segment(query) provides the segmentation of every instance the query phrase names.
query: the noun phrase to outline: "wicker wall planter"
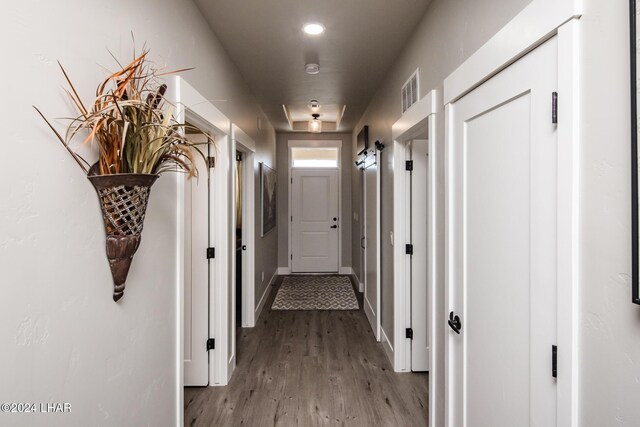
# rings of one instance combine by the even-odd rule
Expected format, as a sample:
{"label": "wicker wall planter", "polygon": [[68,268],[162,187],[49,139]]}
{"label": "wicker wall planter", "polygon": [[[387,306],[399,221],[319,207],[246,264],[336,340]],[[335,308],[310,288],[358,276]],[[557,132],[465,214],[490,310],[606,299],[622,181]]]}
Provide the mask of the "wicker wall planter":
{"label": "wicker wall planter", "polygon": [[[66,150],[86,175],[98,193],[106,235],[106,252],[114,283],[113,300],[118,301],[124,296],[125,284],[133,257],[139,247],[151,187],[160,174],[167,172],[182,172],[189,179],[198,176],[196,161],[201,159],[206,166],[207,160],[204,154],[215,141],[206,131],[178,120],[174,114],[176,107],[164,98],[168,86],[162,82],[164,77],[189,70],[189,68],[170,71],[157,67],[154,62],[147,59],[148,48],[137,55],[134,48],[134,58],[127,66],[117,61],[119,69],[100,82],[91,103],[83,102],[62,65],[61,70],[69,86],[66,92],[77,111],[75,117],[70,118],[66,131],[61,134],[38,108],[34,108]],[[93,165],[72,148],[72,143],[94,144],[99,159]],[[207,136],[207,142],[193,142],[188,136],[189,132]]]}
{"label": "wicker wall planter", "polygon": [[106,252],[114,283],[113,300],[118,301],[124,294],[126,280],[133,257],[140,244],[142,230],[151,187],[159,175],[147,174],[128,174],[98,175],[99,168],[97,162],[89,170],[88,178],[95,188],[98,194],[104,222],[106,235]]}

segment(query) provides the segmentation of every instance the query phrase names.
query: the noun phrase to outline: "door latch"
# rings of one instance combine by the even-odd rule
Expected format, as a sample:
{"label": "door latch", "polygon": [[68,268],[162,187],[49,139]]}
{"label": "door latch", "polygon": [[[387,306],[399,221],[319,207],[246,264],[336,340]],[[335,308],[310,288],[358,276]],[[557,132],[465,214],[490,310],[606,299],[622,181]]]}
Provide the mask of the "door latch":
{"label": "door latch", "polygon": [[455,315],[453,311],[451,311],[449,317],[448,324],[451,329],[458,334],[460,334],[461,326],[461,321],[458,315]]}

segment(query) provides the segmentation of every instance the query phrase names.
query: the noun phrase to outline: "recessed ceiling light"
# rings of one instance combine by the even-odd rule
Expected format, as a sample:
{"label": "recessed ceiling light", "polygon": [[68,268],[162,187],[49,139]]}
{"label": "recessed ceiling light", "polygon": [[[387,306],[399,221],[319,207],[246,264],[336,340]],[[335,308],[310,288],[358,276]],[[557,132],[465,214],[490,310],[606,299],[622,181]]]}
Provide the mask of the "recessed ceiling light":
{"label": "recessed ceiling light", "polygon": [[325,28],[322,24],[318,23],[308,23],[303,26],[303,30],[306,34],[311,35],[319,35],[325,32]]}
{"label": "recessed ceiling light", "polygon": [[318,74],[320,71],[320,65],[315,63],[308,63],[310,64],[305,64],[305,72],[309,74]]}

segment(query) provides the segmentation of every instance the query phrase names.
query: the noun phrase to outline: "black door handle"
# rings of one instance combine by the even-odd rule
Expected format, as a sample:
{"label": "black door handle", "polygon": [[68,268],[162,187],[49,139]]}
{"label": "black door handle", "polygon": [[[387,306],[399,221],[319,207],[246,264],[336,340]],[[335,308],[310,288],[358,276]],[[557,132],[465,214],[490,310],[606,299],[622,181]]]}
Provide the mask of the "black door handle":
{"label": "black door handle", "polygon": [[451,329],[458,334],[460,334],[461,326],[461,321],[458,315],[455,315],[453,311],[451,312],[450,313],[448,323]]}
{"label": "black door handle", "polygon": [[243,251],[246,251],[247,248],[246,245],[242,245],[242,247],[241,247]]}
{"label": "black door handle", "polygon": [[333,225],[331,226],[330,227],[330,228],[335,229],[339,228],[338,227],[337,225]]}

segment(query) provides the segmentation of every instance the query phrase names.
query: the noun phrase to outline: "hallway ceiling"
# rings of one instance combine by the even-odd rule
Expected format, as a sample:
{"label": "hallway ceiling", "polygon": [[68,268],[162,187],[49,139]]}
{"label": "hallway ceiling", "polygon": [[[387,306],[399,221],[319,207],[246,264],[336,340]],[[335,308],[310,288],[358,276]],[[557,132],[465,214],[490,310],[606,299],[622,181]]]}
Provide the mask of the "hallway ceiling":
{"label": "hallway ceiling", "polygon": [[[194,0],[249,85],[255,96],[277,131],[291,131],[283,106],[294,116],[311,117],[310,100],[315,99],[322,105],[331,106],[332,111],[341,110],[335,106],[347,106],[337,131],[343,132],[352,130],[384,77],[423,15],[430,0],[236,0]],[[321,22],[326,28],[325,34],[309,37],[301,31],[306,22]],[[316,75],[305,74],[304,67],[307,62],[319,62],[321,72]],[[336,115],[323,117],[321,108],[321,120],[334,121]]]}

